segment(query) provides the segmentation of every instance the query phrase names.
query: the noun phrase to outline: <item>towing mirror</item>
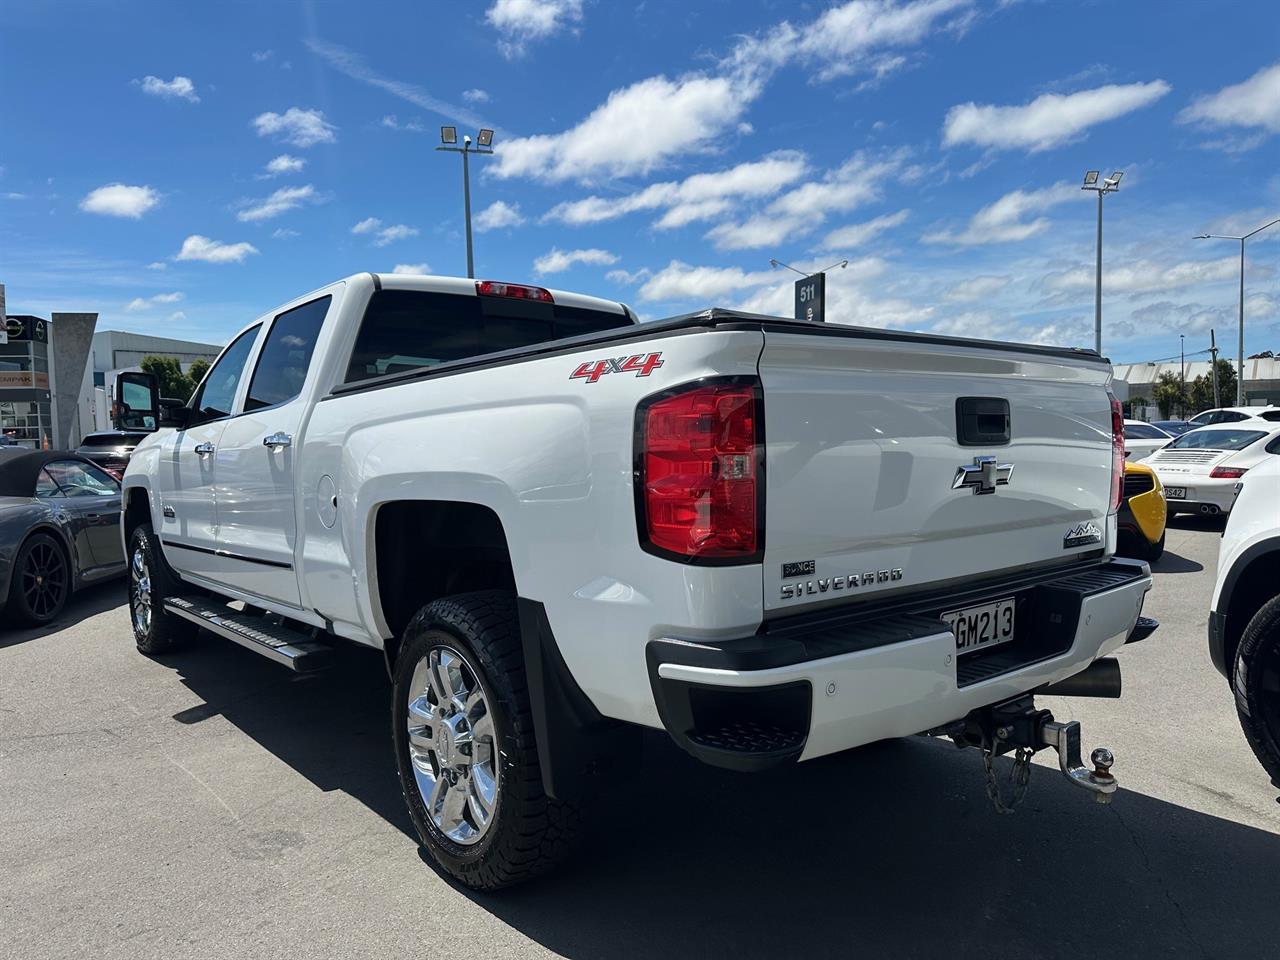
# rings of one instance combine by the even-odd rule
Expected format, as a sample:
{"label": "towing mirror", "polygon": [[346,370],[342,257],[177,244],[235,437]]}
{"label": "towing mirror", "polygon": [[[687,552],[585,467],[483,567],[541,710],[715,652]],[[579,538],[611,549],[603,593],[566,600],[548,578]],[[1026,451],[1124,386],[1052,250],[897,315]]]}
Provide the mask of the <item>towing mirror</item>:
{"label": "towing mirror", "polygon": [[159,427],[160,407],[157,379],[152,374],[130,371],[119,374],[115,383],[115,395],[112,411],[113,426],[118,430],[136,430],[153,431]]}

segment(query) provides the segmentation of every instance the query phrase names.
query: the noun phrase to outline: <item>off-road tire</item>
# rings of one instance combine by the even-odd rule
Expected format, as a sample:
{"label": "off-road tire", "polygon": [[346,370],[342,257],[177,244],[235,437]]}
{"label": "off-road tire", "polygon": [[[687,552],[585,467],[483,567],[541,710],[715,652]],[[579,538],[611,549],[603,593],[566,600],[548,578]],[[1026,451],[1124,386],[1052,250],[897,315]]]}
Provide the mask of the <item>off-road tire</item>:
{"label": "off-road tire", "polygon": [[[12,566],[8,600],[4,608],[5,618],[24,625],[40,626],[52,623],[64,609],[73,587],[72,569],[64,546],[56,537],[46,531],[36,531],[24,542],[15,556]],[[32,580],[29,585],[37,594],[33,605],[28,595],[26,579],[30,568],[32,578],[41,571],[42,567],[46,568],[46,576],[56,575],[61,578],[57,596],[51,596],[48,588],[52,586],[52,581],[48,581],[43,589]]]}
{"label": "off-road tire", "polygon": [[[190,641],[199,630],[196,624],[165,611],[164,600],[181,593],[181,582],[168,565],[157,538],[149,524],[140,524],[130,535],[126,575],[130,617],[137,649],[146,656],[156,656],[179,648]],[[134,567],[139,551],[144,558],[149,575],[151,608],[150,625],[145,630],[134,613],[137,602],[135,587]]]}
{"label": "off-road tire", "polygon": [[1245,628],[1235,655],[1233,684],[1239,720],[1248,743],[1276,786],[1280,788],[1280,691],[1274,688],[1265,691],[1280,675],[1280,595],[1265,603]]}
{"label": "off-road tire", "polygon": [[[576,806],[547,796],[543,790],[514,597],[500,590],[455,595],[426,604],[406,627],[393,670],[391,714],[396,761],[404,799],[422,844],[442,870],[467,887],[486,892],[526,881],[554,867],[571,851],[580,820]],[[408,696],[415,668],[432,647],[444,643],[461,652],[478,670],[474,671],[492,708],[496,744],[502,760],[498,767],[498,794],[492,821],[478,841],[470,845],[457,844],[442,833],[430,817],[415,778],[410,757],[408,726]]]}

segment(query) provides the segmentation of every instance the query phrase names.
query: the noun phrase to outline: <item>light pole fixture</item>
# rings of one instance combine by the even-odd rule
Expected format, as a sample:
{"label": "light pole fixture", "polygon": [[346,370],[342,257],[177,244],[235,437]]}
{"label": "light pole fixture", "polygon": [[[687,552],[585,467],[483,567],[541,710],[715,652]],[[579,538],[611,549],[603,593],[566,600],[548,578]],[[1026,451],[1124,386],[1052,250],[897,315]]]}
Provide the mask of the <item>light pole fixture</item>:
{"label": "light pole fixture", "polygon": [[464,181],[464,202],[467,272],[468,278],[474,278],[474,271],[469,173],[469,155],[474,154],[491,155],[494,131],[487,128],[482,129],[477,133],[476,146],[472,147],[472,138],[468,135],[464,135],[461,147],[457,146],[457,128],[453,126],[441,126],[441,145],[436,147],[437,151],[455,152],[462,154]]}
{"label": "light pole fixture", "polygon": [[1257,234],[1280,222],[1278,218],[1242,236],[1209,235],[1209,234],[1198,235],[1193,239],[1226,239],[1240,242],[1239,310],[1238,327],[1238,356],[1236,406],[1244,406],[1243,396],[1245,375],[1244,368],[1244,302],[1245,248],[1245,242]]}
{"label": "light pole fixture", "polygon": [[1101,313],[1102,283],[1102,236],[1103,196],[1107,193],[1118,191],[1120,181],[1123,176],[1123,171],[1117,171],[1099,183],[1100,171],[1090,170],[1085,173],[1082,189],[1096,191],[1098,200],[1097,211],[1096,265],[1095,290],[1095,349],[1100,355],[1102,351],[1102,317]]}
{"label": "light pole fixture", "polygon": [[772,268],[783,267],[799,275],[801,279],[795,282],[795,319],[820,323],[825,322],[825,277],[828,270],[847,267],[849,261],[844,259],[818,271],[807,273],[775,258],[771,258],[769,262]]}

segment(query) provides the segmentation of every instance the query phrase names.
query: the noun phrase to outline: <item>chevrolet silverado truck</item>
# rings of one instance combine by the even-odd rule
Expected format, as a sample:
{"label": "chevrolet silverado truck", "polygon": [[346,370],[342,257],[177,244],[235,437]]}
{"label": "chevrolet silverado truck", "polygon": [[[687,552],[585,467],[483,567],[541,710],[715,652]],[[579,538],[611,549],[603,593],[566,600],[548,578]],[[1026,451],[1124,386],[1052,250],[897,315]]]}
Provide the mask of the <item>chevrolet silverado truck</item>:
{"label": "chevrolet silverado truck", "polygon": [[165,425],[136,448],[124,478],[123,533],[130,563],[129,606],[138,649],[161,656],[202,628],[299,671],[321,667],[344,641],[382,652],[392,680],[391,729],[403,796],[424,846],[444,870],[473,888],[492,889],[531,877],[561,857],[600,776],[633,760],[644,728],[663,730],[686,752],[712,765],[757,772],[891,738],[927,733],[980,749],[996,801],[992,758],[1015,751],[1024,781],[1032,751],[1051,746],[1070,780],[1104,801],[1116,789],[1108,751],[1095,749],[1093,770],[1080,761],[1080,729],[1035,706],[1036,693],[1119,696],[1116,649],[1155,628],[1139,615],[1151,581],[1147,564],[1113,557],[1124,468],[1123,422],[1108,363],[1095,353],[764,317],[717,309],[643,324],[623,304],[520,284],[366,273],[349,277],[264,314],[232,339],[184,409],[162,416],[152,383],[152,411]]}

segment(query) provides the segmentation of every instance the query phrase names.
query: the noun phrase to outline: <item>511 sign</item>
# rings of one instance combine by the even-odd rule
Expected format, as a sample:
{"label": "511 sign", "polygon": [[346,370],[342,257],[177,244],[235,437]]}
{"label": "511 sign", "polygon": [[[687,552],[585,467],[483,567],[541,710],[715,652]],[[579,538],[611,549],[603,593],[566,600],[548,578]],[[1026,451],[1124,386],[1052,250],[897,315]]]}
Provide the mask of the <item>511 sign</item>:
{"label": "511 sign", "polygon": [[825,273],[817,273],[795,281],[795,319],[813,322],[823,322],[825,301]]}

